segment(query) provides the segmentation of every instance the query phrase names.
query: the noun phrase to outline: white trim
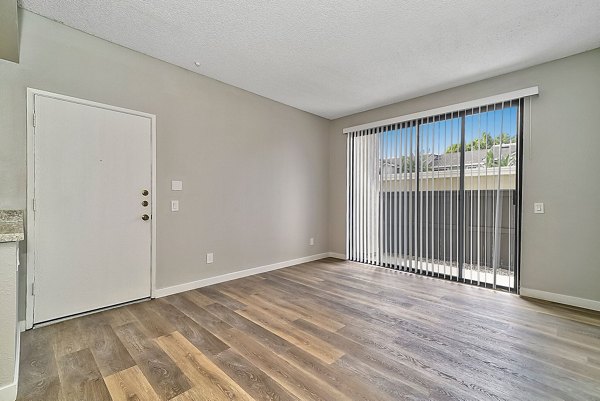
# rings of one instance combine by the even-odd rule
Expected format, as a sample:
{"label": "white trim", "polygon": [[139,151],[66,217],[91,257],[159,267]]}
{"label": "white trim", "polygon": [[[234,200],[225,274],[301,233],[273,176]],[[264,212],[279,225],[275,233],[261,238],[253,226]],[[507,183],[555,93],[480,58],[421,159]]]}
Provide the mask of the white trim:
{"label": "white trim", "polygon": [[34,298],[31,289],[34,279],[34,254],[33,250],[34,232],[33,206],[34,182],[34,166],[33,162],[34,158],[34,145],[33,138],[34,128],[33,124],[34,106],[34,93],[32,89],[27,88],[26,126],[27,134],[27,192],[26,203],[27,201],[26,215],[27,227],[25,235],[27,243],[26,259],[27,263],[26,280],[26,296],[25,313],[26,329],[31,329],[33,326],[33,312]]}
{"label": "white trim", "polygon": [[352,132],[374,128],[414,120],[420,118],[428,117],[472,108],[487,105],[508,101],[539,94],[539,86],[532,87],[496,95],[469,101],[445,106],[418,112],[402,116],[373,122],[350,127],[343,130],[344,134]]}
{"label": "white trim", "polygon": [[74,97],[45,91],[32,88],[27,88],[27,95],[36,95],[43,96],[49,98],[66,101],[78,104],[90,106],[123,113],[138,116],[145,117],[150,119],[155,118],[155,115],[143,112],[111,105]]}
{"label": "white trim", "polygon": [[109,110],[147,118],[151,120],[151,137],[152,157],[151,166],[152,182],[151,195],[152,199],[151,210],[152,215],[151,224],[151,283],[150,294],[153,298],[156,290],[155,282],[156,278],[156,221],[157,217],[156,200],[156,116],[152,114],[123,108],[78,98],[31,88],[27,88],[27,165],[27,230],[26,234],[27,246],[27,275],[25,319],[25,327],[30,330],[33,326],[34,316],[34,297],[31,293],[31,287],[34,281],[35,263],[35,257],[34,246],[35,242],[34,233],[35,216],[33,210],[34,179],[35,175],[34,162],[34,132],[33,117],[35,110],[35,96],[41,96]]}
{"label": "white trim", "polygon": [[199,280],[168,287],[156,289],[155,294],[156,297],[163,297],[174,294],[224,282],[271,271],[317,260],[329,257],[329,253],[322,253],[305,257],[257,267],[247,269]]}
{"label": "white trim", "polygon": [[156,115],[148,114],[151,121],[151,160],[151,171],[152,179],[151,186],[152,184],[151,193],[151,290],[150,292],[151,298],[155,298],[156,286],[156,275],[157,253],[157,247],[156,243],[157,233],[157,186],[156,182],[157,176],[157,164],[156,157],[157,153],[156,136]]}
{"label": "white trim", "polygon": [[346,255],[340,253],[332,252],[328,252],[328,257],[333,258],[341,259],[342,260],[347,260]]}
{"label": "white trim", "polygon": [[15,387],[14,389],[15,393],[15,399],[16,397],[16,393],[18,389],[18,382],[20,366],[20,345],[22,328],[21,325],[22,321],[19,321],[19,332],[17,336],[16,345],[16,351],[14,377],[13,383]]}
{"label": "white trim", "polygon": [[15,401],[17,396],[17,384],[18,383],[14,382],[10,384],[0,388],[0,401]]}
{"label": "white trim", "polygon": [[5,386],[0,388],[0,401],[15,401],[17,396],[18,384],[18,379],[20,364],[20,333],[24,331],[25,325],[25,321],[19,321],[18,324],[19,334],[16,339],[16,349],[15,364],[13,378],[13,382]]}
{"label": "white trim", "polygon": [[555,293],[526,288],[520,287],[520,296],[534,298],[553,302],[597,311],[600,311],[600,301],[593,300]]}

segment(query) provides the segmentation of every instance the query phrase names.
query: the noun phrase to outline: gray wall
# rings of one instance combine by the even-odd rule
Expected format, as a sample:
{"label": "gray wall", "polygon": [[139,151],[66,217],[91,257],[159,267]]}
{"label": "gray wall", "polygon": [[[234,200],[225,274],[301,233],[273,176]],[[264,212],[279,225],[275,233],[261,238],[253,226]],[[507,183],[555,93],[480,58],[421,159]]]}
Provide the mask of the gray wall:
{"label": "gray wall", "polygon": [[[330,130],[330,198],[329,231],[331,252],[345,253],[345,137],[342,132],[343,128],[497,94],[536,85],[540,85],[540,96],[532,99],[532,139],[525,133],[523,194],[524,198],[521,287],[592,300],[600,301],[600,250],[598,246],[600,235],[600,188],[598,176],[598,162],[600,155],[600,49],[588,52],[505,75],[421,97],[339,119],[332,122]],[[545,202],[546,214],[533,214],[533,202]]]}
{"label": "gray wall", "polygon": [[[157,287],[162,288],[248,268],[284,261],[328,251],[327,218],[328,192],[328,135],[329,121],[185,70],[91,36],[28,12],[21,11],[21,64],[0,61],[0,209],[24,209],[26,205],[26,88],[31,87],[155,114],[157,118]],[[184,192],[172,193],[169,186],[172,179],[184,180]],[[170,213],[171,198],[180,198],[180,213]],[[208,266],[205,262],[205,252],[215,252],[215,263]],[[315,237],[315,246],[309,246],[309,237]]]}
{"label": "gray wall", "polygon": [[[221,83],[93,37],[27,12],[21,12],[21,64],[0,61],[0,209],[26,208],[26,106],[25,87],[32,87],[156,114],[158,150],[158,287],[162,288],[248,268],[329,251],[345,253],[345,139],[341,129],[353,125],[396,116],[539,84],[542,96],[533,100],[532,144],[525,134],[525,158],[522,287],[600,301],[600,265],[596,243],[600,235],[600,190],[594,170],[600,147],[600,49],[520,71],[343,118],[331,122]],[[169,213],[170,179],[184,180],[184,192],[176,194],[182,203],[180,213]],[[533,215],[531,205],[536,201],[546,202],[546,215]],[[203,253],[215,252],[215,264],[205,265]],[[310,236],[317,240],[314,247],[307,245]]]}
{"label": "gray wall", "polygon": [[0,59],[10,60],[8,61],[18,62],[19,58],[19,41],[17,3],[16,0],[0,0]]}

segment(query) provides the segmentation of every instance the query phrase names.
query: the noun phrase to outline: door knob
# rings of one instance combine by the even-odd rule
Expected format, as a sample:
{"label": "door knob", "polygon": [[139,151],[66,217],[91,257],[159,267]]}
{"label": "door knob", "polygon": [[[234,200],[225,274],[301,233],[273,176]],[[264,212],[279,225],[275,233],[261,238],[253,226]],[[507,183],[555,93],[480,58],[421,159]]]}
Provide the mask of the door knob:
{"label": "door knob", "polygon": [[142,207],[143,205],[144,207],[148,206],[148,201],[143,201],[142,203]]}
{"label": "door knob", "polygon": [[146,214],[145,213],[142,217],[142,220],[146,221],[149,220],[149,216]]}
{"label": "door knob", "polygon": [[147,196],[149,194],[148,190],[143,190],[142,193],[143,196]]}

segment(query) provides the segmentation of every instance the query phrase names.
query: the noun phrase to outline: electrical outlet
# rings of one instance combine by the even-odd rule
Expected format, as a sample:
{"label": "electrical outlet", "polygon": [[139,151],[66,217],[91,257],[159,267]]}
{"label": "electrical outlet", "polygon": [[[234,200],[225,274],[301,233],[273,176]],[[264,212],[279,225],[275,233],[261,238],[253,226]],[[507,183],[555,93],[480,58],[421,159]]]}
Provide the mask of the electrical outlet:
{"label": "electrical outlet", "polygon": [[314,246],[315,243],[314,238],[311,237],[309,240],[309,244],[310,246]]}
{"label": "electrical outlet", "polygon": [[544,214],[545,212],[544,207],[544,203],[534,203],[534,213],[537,214]]}
{"label": "electrical outlet", "polygon": [[209,264],[213,263],[214,259],[214,254],[212,253],[207,253],[206,256],[206,263]]}
{"label": "electrical outlet", "polygon": [[172,212],[176,212],[179,211],[179,201],[177,200],[172,200],[171,203],[171,210]]}

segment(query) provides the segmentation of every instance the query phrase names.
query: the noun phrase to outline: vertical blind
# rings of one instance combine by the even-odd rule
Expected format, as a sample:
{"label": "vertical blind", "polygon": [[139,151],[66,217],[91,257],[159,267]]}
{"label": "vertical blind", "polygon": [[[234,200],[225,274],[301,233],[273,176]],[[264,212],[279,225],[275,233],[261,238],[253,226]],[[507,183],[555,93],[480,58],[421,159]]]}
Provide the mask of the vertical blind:
{"label": "vertical blind", "polygon": [[520,191],[524,97],[396,122],[345,130],[347,137],[347,256],[350,260],[469,283],[514,291],[518,289],[520,206]]}

